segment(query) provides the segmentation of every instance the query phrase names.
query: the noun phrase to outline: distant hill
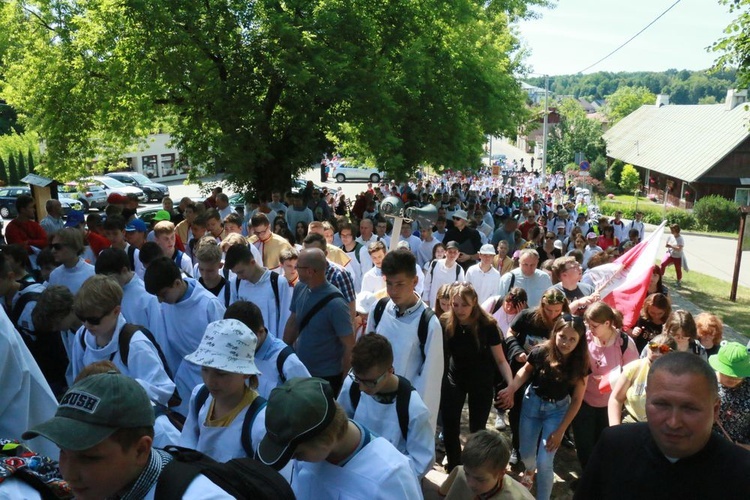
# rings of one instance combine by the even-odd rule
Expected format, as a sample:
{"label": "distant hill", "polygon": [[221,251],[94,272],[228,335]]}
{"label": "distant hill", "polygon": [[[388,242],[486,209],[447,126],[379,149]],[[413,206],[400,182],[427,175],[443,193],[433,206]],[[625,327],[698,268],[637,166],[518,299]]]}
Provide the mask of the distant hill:
{"label": "distant hill", "polygon": [[[719,71],[711,73],[707,70],[694,71],[671,69],[663,72],[601,72],[586,74],[550,76],[550,91],[557,95],[571,95],[589,100],[605,99],[621,86],[644,86],[655,94],[669,94],[671,104],[682,104],[716,103],[724,101],[727,90],[736,85],[736,71]],[[544,77],[527,78],[523,81],[536,86],[544,88]]]}

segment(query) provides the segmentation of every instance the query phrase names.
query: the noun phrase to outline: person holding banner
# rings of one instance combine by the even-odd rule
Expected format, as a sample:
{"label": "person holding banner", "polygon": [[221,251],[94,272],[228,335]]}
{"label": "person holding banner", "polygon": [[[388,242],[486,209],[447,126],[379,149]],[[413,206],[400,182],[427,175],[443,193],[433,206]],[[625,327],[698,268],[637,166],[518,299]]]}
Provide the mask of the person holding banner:
{"label": "person holding banner", "polygon": [[589,306],[586,310],[584,317],[588,327],[586,334],[591,369],[582,405],[572,424],[575,440],[577,455],[583,469],[585,467],[602,432],[609,425],[608,414],[608,403],[610,395],[625,365],[639,358],[635,344],[631,338],[620,331],[622,324],[622,316],[607,304],[600,301]]}

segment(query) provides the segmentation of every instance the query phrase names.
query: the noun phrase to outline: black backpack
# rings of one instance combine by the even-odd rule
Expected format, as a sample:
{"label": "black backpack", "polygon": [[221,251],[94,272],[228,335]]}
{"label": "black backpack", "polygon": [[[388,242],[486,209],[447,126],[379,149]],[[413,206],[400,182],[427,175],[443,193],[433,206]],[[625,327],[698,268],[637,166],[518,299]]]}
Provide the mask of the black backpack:
{"label": "black backpack", "polygon": [[[267,404],[267,400],[259,395],[253,400],[246,413],[243,422],[241,436],[241,444],[248,457],[253,457],[255,454],[253,447],[251,429],[257,415]],[[200,409],[204,406],[209,394],[208,389],[204,384],[195,396],[195,404],[193,410],[196,421],[198,421]]]}
{"label": "black backpack", "polygon": [[[398,420],[402,436],[406,440],[408,435],[409,415],[409,406],[412,393],[415,389],[405,377],[398,376],[399,379],[395,403]],[[361,397],[361,391],[358,383],[352,382],[349,391],[349,397],[355,413]]]}
{"label": "black backpack", "polygon": [[283,366],[288,357],[295,352],[292,346],[287,345],[280,351],[278,356],[276,365],[280,380],[282,384],[287,380],[285,375],[283,372]]}
{"label": "black backpack", "polygon": [[[154,346],[166,372],[170,379],[174,380],[163,351],[151,331],[140,325],[126,323],[120,331],[118,341],[118,351],[114,352],[110,355],[110,361],[114,360],[115,355],[119,352],[123,364],[128,368],[129,349],[132,338],[136,332],[140,331]],[[182,401],[176,388],[168,404],[169,407],[179,406]],[[83,335],[80,336],[80,344],[84,352],[87,348],[85,338],[86,330],[84,330]]]}
{"label": "black backpack", "polygon": [[162,470],[156,483],[155,498],[162,500],[181,500],[192,481],[201,473],[218,486],[238,500],[293,500],[295,496],[288,482],[277,472],[270,467],[251,458],[236,458],[223,463],[218,462],[200,452],[170,445],[164,449],[174,457]]}
{"label": "black backpack", "polygon": [[[423,363],[426,358],[425,351],[425,346],[428,333],[429,323],[435,315],[431,308],[425,307],[422,312],[418,327],[418,337]],[[373,311],[373,329],[375,332],[381,319],[386,306],[390,299],[387,296],[378,301]]]}
{"label": "black backpack", "polygon": [[[430,264],[430,273],[431,281],[434,280],[434,271],[438,261],[437,260],[433,260]],[[458,281],[460,274],[461,268],[462,270],[461,266],[456,263],[456,281]]]}
{"label": "black backpack", "polygon": [[32,333],[23,328],[19,327],[18,322],[24,310],[29,303],[38,301],[41,294],[40,292],[26,292],[21,294],[9,314],[9,318],[18,331],[23,335],[29,335]]}

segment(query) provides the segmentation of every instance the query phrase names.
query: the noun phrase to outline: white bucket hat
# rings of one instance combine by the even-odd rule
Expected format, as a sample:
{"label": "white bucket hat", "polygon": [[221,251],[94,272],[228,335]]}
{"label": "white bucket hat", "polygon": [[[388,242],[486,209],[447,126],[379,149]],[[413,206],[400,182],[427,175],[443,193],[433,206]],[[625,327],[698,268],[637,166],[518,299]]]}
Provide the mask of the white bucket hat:
{"label": "white bucket hat", "polygon": [[200,344],[196,351],[185,356],[185,360],[198,365],[217,369],[232,373],[247,375],[261,375],[254,361],[255,350],[257,343],[257,337],[251,329],[241,322],[235,319],[224,319],[209,323]]}

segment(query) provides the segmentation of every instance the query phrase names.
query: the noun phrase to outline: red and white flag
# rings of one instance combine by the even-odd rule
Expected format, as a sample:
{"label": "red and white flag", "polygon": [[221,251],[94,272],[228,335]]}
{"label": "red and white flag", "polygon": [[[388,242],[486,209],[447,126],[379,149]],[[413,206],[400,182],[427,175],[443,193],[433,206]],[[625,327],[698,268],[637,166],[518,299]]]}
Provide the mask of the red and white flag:
{"label": "red and white flag", "polygon": [[652,269],[659,251],[659,246],[664,232],[665,220],[650,236],[623,254],[614,262],[596,267],[588,271],[584,277],[584,281],[593,285],[602,300],[623,314],[623,324],[626,329],[630,329],[636,324],[645,300],[652,273]]}

